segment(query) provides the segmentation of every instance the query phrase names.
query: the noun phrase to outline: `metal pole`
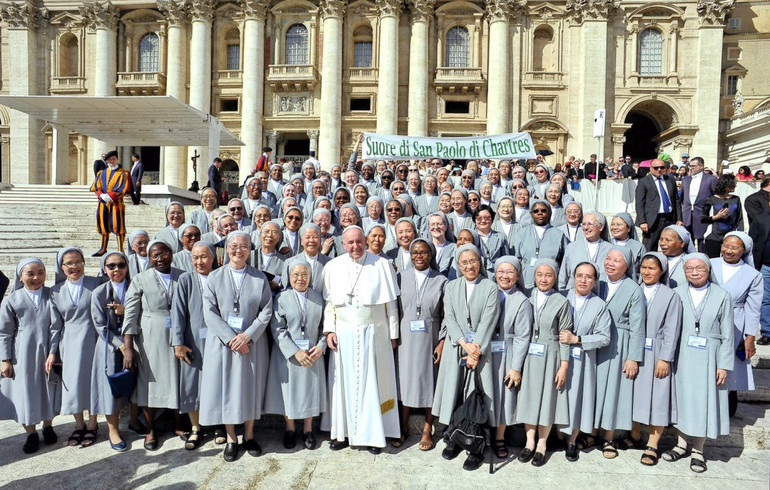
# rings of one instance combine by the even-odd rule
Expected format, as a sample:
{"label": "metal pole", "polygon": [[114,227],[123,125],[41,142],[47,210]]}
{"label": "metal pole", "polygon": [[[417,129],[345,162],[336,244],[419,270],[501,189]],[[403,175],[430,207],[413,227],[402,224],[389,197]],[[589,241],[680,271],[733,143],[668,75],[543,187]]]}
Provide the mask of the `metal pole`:
{"label": "metal pole", "polygon": [[600,144],[601,137],[597,135],[597,152],[596,177],[596,181],[594,203],[594,210],[598,212],[598,200],[600,188],[600,176],[602,159],[601,150],[601,142]]}

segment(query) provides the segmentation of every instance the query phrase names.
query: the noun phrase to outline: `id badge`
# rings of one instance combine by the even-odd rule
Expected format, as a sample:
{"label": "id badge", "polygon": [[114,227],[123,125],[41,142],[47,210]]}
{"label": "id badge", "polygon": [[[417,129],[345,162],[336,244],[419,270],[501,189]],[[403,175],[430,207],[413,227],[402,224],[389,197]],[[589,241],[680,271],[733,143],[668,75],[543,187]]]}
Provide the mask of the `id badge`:
{"label": "id badge", "polygon": [[464,338],[465,342],[469,343],[473,343],[475,338],[476,332],[471,331],[467,331],[469,332],[466,332]]}
{"label": "id badge", "polygon": [[646,338],[645,341],[645,349],[648,350],[652,350],[653,346],[653,339],[651,338]]}
{"label": "id badge", "polygon": [[574,346],[570,347],[570,357],[574,359],[581,359],[583,350],[582,347],[577,346]]}
{"label": "id badge", "polygon": [[422,320],[412,320],[414,321],[410,321],[410,331],[413,332],[426,332],[426,326],[424,321]]}
{"label": "id badge", "polygon": [[540,356],[544,356],[545,349],[545,345],[544,344],[534,343],[531,342],[529,345],[528,355]]}
{"label": "id badge", "polygon": [[506,349],[505,346],[505,341],[491,341],[491,352],[494,353],[504,353]]}
{"label": "id badge", "polygon": [[208,328],[206,327],[201,327],[199,331],[199,336],[201,340],[203,340],[207,338]]}
{"label": "id badge", "polygon": [[171,324],[171,319],[170,317],[166,317],[164,318],[165,324],[166,325],[164,325],[166,329],[171,329],[172,323]]}
{"label": "id badge", "polygon": [[530,266],[534,267],[538,259],[536,257],[532,257],[530,261]]}
{"label": "id badge", "polygon": [[688,346],[699,349],[706,349],[707,340],[705,337],[701,337],[693,335],[690,335],[688,339]]}
{"label": "id badge", "polygon": [[243,330],[243,325],[244,319],[243,317],[237,316],[230,314],[228,317],[228,325],[234,330],[239,331],[239,332]]}
{"label": "id badge", "polygon": [[309,351],[310,349],[310,340],[308,339],[299,339],[294,341],[297,347],[301,350],[305,351]]}

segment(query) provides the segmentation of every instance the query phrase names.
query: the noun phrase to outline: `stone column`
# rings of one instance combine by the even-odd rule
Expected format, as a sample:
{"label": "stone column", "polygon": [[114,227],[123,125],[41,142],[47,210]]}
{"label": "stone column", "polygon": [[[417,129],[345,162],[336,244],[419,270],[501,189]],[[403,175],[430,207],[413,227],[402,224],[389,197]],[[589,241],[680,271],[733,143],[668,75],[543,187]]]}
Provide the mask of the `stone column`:
{"label": "stone column", "polygon": [[321,163],[323,168],[329,170],[332,165],[340,162],[341,119],[342,75],[342,24],[346,6],[346,2],[341,0],[322,0],[319,7],[323,21],[323,42],[322,55],[320,129],[317,157]]}
{"label": "stone column", "polygon": [[427,135],[428,125],[428,98],[430,73],[429,72],[429,35],[435,0],[416,0],[411,4],[412,20],[412,30],[410,42],[409,61],[408,135],[423,137]]}
{"label": "stone column", "polygon": [[[270,130],[265,130],[265,135],[267,138],[267,145],[274,150],[269,159],[272,163],[276,161],[274,154],[278,153],[278,146],[277,139],[279,135],[279,132],[273,129],[268,129]],[[279,195],[275,197],[280,197]]]}
{"label": "stone column", "polygon": [[[120,11],[109,2],[95,2],[81,6],[81,14],[90,30],[95,31],[96,59],[99,65],[94,74],[93,96],[114,96],[117,77],[117,24]],[[94,159],[105,152],[115,149],[115,145],[108,142],[94,141]]]}
{"label": "stone column", "polygon": [[243,32],[243,56],[242,75],[243,87],[241,105],[241,126],[240,139],[246,144],[241,149],[241,158],[239,164],[240,181],[244,181],[252,167],[254,168],[261,154],[262,138],[262,124],[264,89],[264,64],[265,22],[268,6],[268,0],[241,0],[241,6],[245,16]]}
{"label": "stone column", "polygon": [[[211,112],[210,104],[212,71],[211,70],[211,34],[214,0],[192,0],[189,4],[190,13],[192,22],[192,32],[190,44],[190,66],[189,105],[207,114]],[[216,155],[210,155],[208,141],[198,147],[188,149],[188,159],[196,149],[201,157],[198,161],[197,170],[197,179],[200,187],[206,186],[207,180],[207,170],[208,166]],[[188,178],[188,183],[192,180]]]}
{"label": "stone column", "polygon": [[[168,25],[167,44],[166,95],[172,96],[182,102],[187,102],[187,27],[189,23],[187,4],[183,1],[167,0],[158,3],[159,7],[165,14]],[[159,183],[173,186],[183,189],[187,188],[188,165],[192,165],[187,158],[187,147],[169,146],[164,148]],[[202,186],[207,183],[203,181]]]}
{"label": "stone column", "polygon": [[[45,50],[46,46],[40,41],[39,30],[43,28],[46,21],[46,14],[31,3],[9,3],[2,6],[0,14],[6,25],[9,46],[8,55],[8,88],[10,95],[36,95],[41,93],[39,76],[44,75],[38,71],[38,50]],[[46,172],[46,144],[45,135],[42,131],[43,122],[33,118],[22,112],[10,110],[10,152],[12,159],[10,170],[10,180],[4,173],[3,180],[12,184],[45,184]]]}
{"label": "stone column", "polygon": [[732,9],[733,3],[724,1],[703,0],[698,2],[697,9],[700,19],[700,27],[698,31],[698,59],[694,61],[698,67],[698,75],[696,84],[695,107],[693,123],[697,124],[698,129],[694,136],[692,144],[694,152],[703,158],[707,166],[717,167],[719,136],[719,118],[721,75],[721,57],[717,54],[722,52],[723,38],[726,17]]}
{"label": "stone column", "polygon": [[487,102],[487,134],[501,134],[509,132],[510,86],[510,63],[509,59],[510,53],[510,19],[511,13],[509,0],[487,0],[486,9],[489,25],[488,93]]}
{"label": "stone column", "polygon": [[318,149],[318,139],[320,131],[318,130],[307,130],[307,134],[309,138],[309,150],[317,153]]}
{"label": "stone column", "polygon": [[379,73],[377,103],[376,109],[377,117],[376,129],[379,134],[398,134],[398,49],[399,39],[398,35],[400,11],[402,3],[398,0],[376,0],[376,6],[379,12]]}

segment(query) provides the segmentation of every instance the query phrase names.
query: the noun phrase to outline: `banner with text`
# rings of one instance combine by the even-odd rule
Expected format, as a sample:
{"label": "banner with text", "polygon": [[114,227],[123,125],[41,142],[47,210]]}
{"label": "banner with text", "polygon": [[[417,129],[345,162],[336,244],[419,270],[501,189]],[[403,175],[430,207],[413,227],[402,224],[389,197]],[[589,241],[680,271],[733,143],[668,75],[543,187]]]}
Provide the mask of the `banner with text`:
{"label": "banner with text", "polygon": [[515,133],[485,136],[433,138],[429,137],[414,137],[395,135],[386,135],[364,132],[362,156],[366,160],[399,160],[432,158],[451,159],[532,159],[536,158],[533,142],[529,133]]}

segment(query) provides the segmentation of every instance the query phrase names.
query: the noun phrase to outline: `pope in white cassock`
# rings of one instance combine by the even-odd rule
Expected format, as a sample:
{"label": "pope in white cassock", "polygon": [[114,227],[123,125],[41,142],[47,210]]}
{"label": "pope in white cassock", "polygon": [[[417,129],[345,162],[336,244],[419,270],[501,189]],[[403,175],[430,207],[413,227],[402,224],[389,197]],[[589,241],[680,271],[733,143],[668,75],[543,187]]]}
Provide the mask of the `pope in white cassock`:
{"label": "pope in white cassock", "polygon": [[329,366],[330,409],[328,413],[331,433],[331,449],[338,450],[350,445],[367,447],[370,452],[377,454],[386,443],[386,437],[399,438],[399,428],[395,366],[393,352],[399,330],[397,299],[399,292],[394,269],[388,260],[366,251],[366,241],[362,228],[349,225],[341,237],[347,253],[328,262],[323,271],[324,281],[323,294],[326,304],[324,314],[324,331],[327,335],[327,342],[333,353]]}

